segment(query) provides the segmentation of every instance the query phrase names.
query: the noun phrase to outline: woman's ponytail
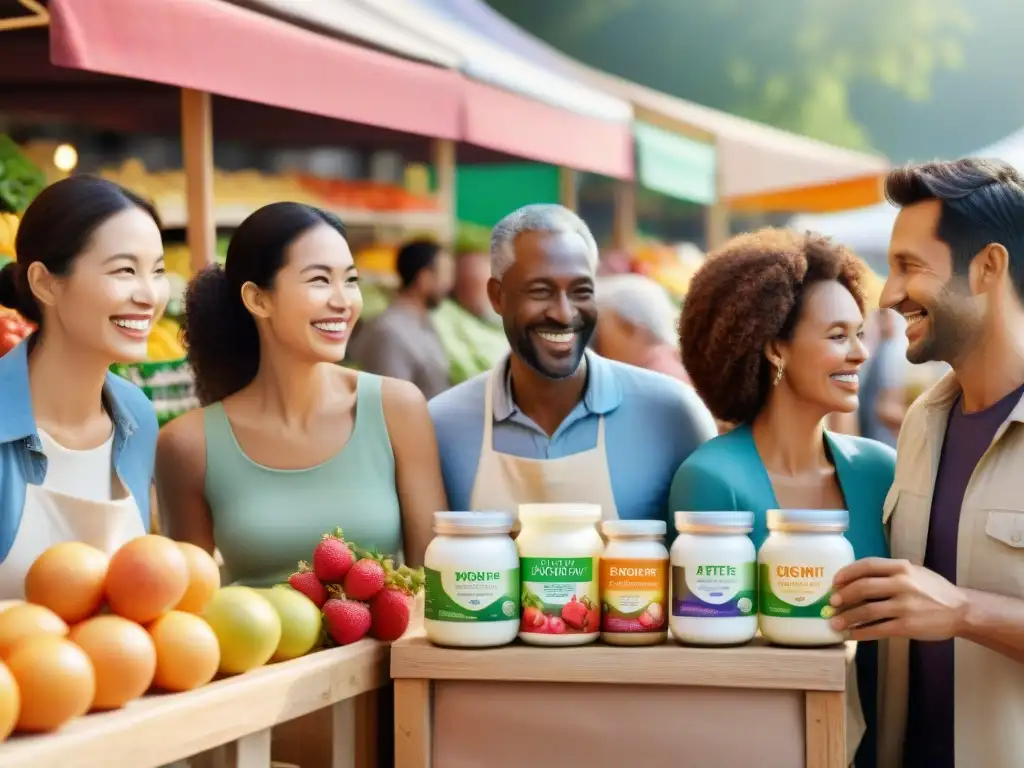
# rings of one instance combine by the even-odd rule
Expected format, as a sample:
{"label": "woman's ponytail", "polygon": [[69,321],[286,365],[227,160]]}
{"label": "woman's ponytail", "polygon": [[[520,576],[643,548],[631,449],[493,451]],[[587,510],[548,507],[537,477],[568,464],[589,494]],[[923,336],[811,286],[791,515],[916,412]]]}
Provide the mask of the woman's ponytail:
{"label": "woman's ponytail", "polygon": [[185,294],[184,338],[189,363],[193,370],[198,397],[203,405],[220,401],[243,388],[254,379],[259,366],[259,338],[255,321],[242,302],[241,291],[233,289],[224,270],[219,266],[212,266],[199,272],[190,283]]}
{"label": "woman's ponytail", "polygon": [[40,309],[28,287],[23,268],[18,262],[10,262],[0,269],[0,306],[17,311],[22,317],[38,326],[42,321]]}

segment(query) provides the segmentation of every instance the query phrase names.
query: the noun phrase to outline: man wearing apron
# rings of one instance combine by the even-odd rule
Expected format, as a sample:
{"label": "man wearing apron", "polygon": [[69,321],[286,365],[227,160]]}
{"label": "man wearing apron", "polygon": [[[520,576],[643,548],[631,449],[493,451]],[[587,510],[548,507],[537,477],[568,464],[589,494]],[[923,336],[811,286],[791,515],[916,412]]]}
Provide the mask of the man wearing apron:
{"label": "man wearing apron", "polygon": [[593,503],[601,505],[605,519],[668,519],[667,498],[674,471],[698,445],[717,434],[713,418],[691,388],[669,377],[602,358],[586,349],[597,324],[595,280],[599,252],[587,225],[569,210],[557,205],[530,205],[511,213],[494,228],[491,241],[491,277],[487,286],[489,301],[501,318],[512,351],[493,369],[435,397],[429,405],[438,440],[446,490],[452,510],[498,509],[515,513],[519,503]]}

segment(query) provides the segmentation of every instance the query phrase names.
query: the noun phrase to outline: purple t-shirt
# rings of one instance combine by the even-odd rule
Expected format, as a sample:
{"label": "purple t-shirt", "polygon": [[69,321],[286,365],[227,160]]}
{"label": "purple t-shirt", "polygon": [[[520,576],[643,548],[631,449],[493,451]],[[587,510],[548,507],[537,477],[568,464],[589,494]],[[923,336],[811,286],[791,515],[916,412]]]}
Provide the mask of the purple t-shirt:
{"label": "purple t-shirt", "polygon": [[[967,486],[978,462],[991,444],[995,434],[1024,394],[1024,385],[984,411],[968,414],[963,413],[961,398],[957,397],[950,411],[935,483],[924,562],[924,566],[955,584],[957,580],[957,550],[959,519]],[[904,751],[904,768],[954,768],[954,643],[949,640],[938,642],[911,642],[909,652],[909,692],[907,729]]]}

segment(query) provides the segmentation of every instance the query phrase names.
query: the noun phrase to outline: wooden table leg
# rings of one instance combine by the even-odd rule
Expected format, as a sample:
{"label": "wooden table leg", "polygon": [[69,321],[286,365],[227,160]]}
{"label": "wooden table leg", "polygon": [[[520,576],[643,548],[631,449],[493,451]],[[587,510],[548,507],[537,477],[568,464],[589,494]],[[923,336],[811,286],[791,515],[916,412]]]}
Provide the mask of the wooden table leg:
{"label": "wooden table leg", "polygon": [[846,768],[845,705],[845,692],[831,692],[809,691],[805,695],[806,750],[806,768]]}
{"label": "wooden table leg", "polygon": [[332,733],[332,760],[331,764],[332,768],[356,768],[355,756],[356,734],[355,699],[348,699],[335,703],[332,707],[332,719],[331,723]]}
{"label": "wooden table leg", "polygon": [[431,681],[423,679],[395,679],[394,684],[394,704],[395,760],[396,768],[432,768],[432,720]]}
{"label": "wooden table leg", "polygon": [[271,764],[271,729],[265,729],[246,736],[217,748],[193,757],[189,762],[190,768],[269,768]]}
{"label": "wooden table leg", "polygon": [[373,690],[354,698],[355,716],[355,768],[378,768],[379,753],[378,746],[379,733],[378,728],[378,712],[379,698],[378,691]]}

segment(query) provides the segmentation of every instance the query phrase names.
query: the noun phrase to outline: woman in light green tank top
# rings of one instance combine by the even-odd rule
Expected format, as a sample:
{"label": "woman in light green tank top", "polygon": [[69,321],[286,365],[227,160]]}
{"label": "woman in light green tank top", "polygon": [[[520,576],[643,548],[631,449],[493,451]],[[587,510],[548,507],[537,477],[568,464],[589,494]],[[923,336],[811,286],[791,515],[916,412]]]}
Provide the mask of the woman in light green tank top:
{"label": "woman in light green tank top", "polygon": [[345,227],[333,214],[298,203],[274,203],[255,212],[240,225],[231,240],[224,268],[207,268],[193,279],[186,295],[185,341],[204,408],[181,416],[161,430],[157,454],[157,485],[161,512],[170,536],[221,552],[230,580],[259,587],[287,580],[300,560],[308,560],[321,535],[340,526],[348,538],[367,548],[404,555],[406,561],[417,567],[430,539],[432,512],[446,507],[435,437],[423,394],[407,382],[352,371],[338,366],[362,306],[354,262],[345,238]]}

